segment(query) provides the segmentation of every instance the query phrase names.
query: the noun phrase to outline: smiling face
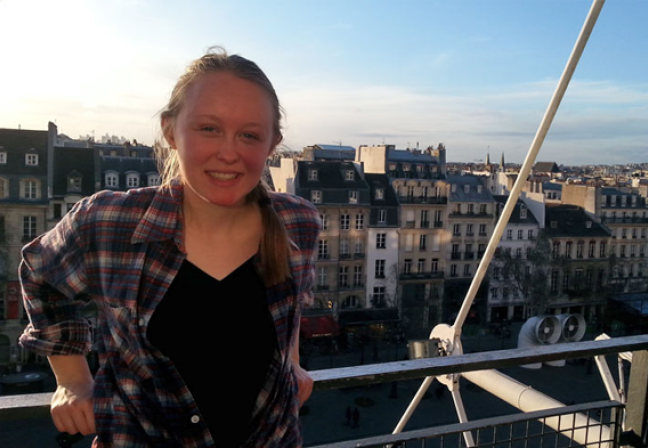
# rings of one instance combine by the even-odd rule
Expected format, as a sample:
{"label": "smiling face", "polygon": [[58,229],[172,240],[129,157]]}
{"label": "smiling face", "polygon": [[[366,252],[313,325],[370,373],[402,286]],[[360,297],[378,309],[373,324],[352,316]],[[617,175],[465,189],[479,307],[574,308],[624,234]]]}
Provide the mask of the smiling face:
{"label": "smiling face", "polygon": [[177,150],[181,179],[185,187],[185,199],[191,205],[202,205],[200,201],[227,207],[244,205],[246,197],[258,184],[265,166],[265,162],[279,140],[274,131],[275,118],[273,108],[267,93],[256,83],[242,79],[225,71],[200,75],[187,89],[179,113],[168,123],[162,125],[167,141]]}

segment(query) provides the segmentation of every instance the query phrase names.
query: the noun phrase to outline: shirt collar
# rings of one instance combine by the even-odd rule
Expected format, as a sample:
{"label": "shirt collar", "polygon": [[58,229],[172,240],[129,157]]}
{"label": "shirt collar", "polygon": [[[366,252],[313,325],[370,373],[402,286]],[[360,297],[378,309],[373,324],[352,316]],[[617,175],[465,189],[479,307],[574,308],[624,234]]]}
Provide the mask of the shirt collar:
{"label": "shirt collar", "polygon": [[183,185],[177,180],[173,180],[170,185],[158,187],[154,197],[136,228],[131,239],[131,244],[151,242],[156,242],[168,240],[175,240],[178,247],[182,247],[182,211]]}

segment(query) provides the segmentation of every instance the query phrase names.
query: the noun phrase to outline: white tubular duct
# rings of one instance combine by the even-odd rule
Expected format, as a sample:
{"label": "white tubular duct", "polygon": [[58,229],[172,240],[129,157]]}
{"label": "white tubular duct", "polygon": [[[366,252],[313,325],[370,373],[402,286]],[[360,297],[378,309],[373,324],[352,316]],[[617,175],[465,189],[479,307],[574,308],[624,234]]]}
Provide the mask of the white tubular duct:
{"label": "white tubular duct", "polygon": [[[461,374],[464,378],[513,406],[524,412],[530,412],[556,408],[565,407],[564,404],[533,389],[495,370],[470,372]],[[582,414],[568,414],[558,417],[550,417],[545,420],[545,424],[557,431],[563,431],[562,434],[582,445],[597,444],[602,441],[611,440],[611,435],[609,427],[604,425],[599,429],[599,422]],[[605,448],[611,448],[610,444],[602,442],[599,446]],[[597,425],[595,429],[589,429],[587,425]],[[570,431],[573,427],[580,428]]]}

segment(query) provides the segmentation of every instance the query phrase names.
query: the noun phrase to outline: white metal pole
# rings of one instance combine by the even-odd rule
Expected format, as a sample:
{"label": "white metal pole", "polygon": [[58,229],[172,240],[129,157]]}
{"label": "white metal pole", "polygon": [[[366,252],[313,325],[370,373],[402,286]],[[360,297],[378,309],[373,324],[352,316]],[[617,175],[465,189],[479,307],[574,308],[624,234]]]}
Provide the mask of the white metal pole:
{"label": "white metal pole", "polygon": [[534,138],[522,167],[490,240],[453,326],[456,334],[460,335],[464,323],[474,299],[506,226],[539,151],[546,136],[573,74],[605,1],[606,0],[594,0],[588,15],[547,109]]}
{"label": "white metal pole", "polygon": [[421,400],[425,394],[435,377],[431,376],[430,377],[426,377],[416,394],[412,401],[401,418],[397,425],[391,434],[396,434],[401,433],[404,428],[418,406]]}
{"label": "white metal pole", "polygon": [[[468,422],[468,420],[460,393],[458,387],[450,391],[451,393],[455,407],[458,418],[460,423],[464,423]],[[463,434],[465,442],[467,447],[471,448],[476,446],[472,433],[469,431],[464,431]]]}

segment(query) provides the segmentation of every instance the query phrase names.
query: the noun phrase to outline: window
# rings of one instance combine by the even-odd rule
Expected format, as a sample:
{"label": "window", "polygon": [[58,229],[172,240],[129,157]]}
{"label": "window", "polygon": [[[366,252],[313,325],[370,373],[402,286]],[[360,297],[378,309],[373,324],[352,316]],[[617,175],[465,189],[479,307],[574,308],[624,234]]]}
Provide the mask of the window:
{"label": "window", "polygon": [[0,198],[3,198],[7,196],[9,192],[8,191],[8,184],[6,179],[2,178],[0,178]]}
{"label": "window", "polygon": [[486,224],[480,224],[479,227],[479,236],[485,236],[487,235],[486,230]]}
{"label": "window", "polygon": [[31,240],[37,236],[37,216],[23,216],[23,240]]}
{"label": "window", "polygon": [[6,164],[7,162],[7,153],[5,152],[0,152],[0,164]]}
{"label": "window", "polygon": [[571,256],[572,250],[572,243],[571,241],[567,241],[565,247],[565,257],[569,259],[572,258],[572,254]]}
{"label": "window", "polygon": [[160,184],[160,177],[158,173],[151,173],[147,175],[147,186],[159,186]]}
{"label": "window", "polygon": [[357,214],[355,220],[355,226],[356,230],[363,230],[364,228],[364,214]]}
{"label": "window", "polygon": [[354,286],[362,286],[363,284],[363,267],[362,265],[358,265],[354,267]]}
{"label": "window", "polygon": [[435,219],[434,226],[437,227],[437,228],[442,226],[442,211],[440,210],[436,210],[435,213]]}
{"label": "window", "polygon": [[454,224],[453,227],[453,236],[461,236],[461,225],[459,224]]}
{"label": "window", "polygon": [[403,274],[409,274],[411,273],[412,261],[411,259],[405,259],[404,261],[403,270]]}
{"label": "window", "polygon": [[426,260],[424,259],[419,259],[418,262],[417,267],[417,271],[420,272],[425,272],[426,262]]}
{"label": "window", "polygon": [[450,267],[450,276],[453,277],[457,277],[457,266],[456,264],[452,264]]}
{"label": "window", "polygon": [[518,230],[517,235],[517,239],[519,240],[523,240],[524,237],[523,236],[524,231],[522,230]]}
{"label": "window", "polygon": [[385,287],[383,286],[376,286],[375,288],[374,286],[372,301],[374,306],[379,307],[380,307],[385,305]]}
{"label": "window", "polygon": [[558,283],[559,271],[557,270],[552,270],[551,275],[551,280],[550,287],[551,293],[555,293],[554,294],[558,293]]}
{"label": "window", "polygon": [[474,214],[474,204],[468,204],[467,209],[467,213],[470,214]]}
{"label": "window", "polygon": [[521,205],[520,208],[520,219],[526,219],[527,217],[527,208],[525,205]]}
{"label": "window", "polygon": [[560,242],[553,242],[552,247],[552,258],[558,258],[560,255]]}
{"label": "window", "polygon": [[413,197],[414,193],[414,187],[410,185],[411,186],[407,186],[407,196],[409,197]]}
{"label": "window", "polygon": [[308,172],[308,180],[311,181],[317,181],[318,179],[318,170],[314,169],[310,169]]}
{"label": "window", "polygon": [[349,269],[348,266],[340,266],[339,271],[339,286],[342,287],[348,287],[348,273]]}
{"label": "window", "polygon": [[620,257],[624,258],[626,255],[626,247],[625,245],[621,245],[620,248]]}
{"label": "window", "polygon": [[343,239],[341,240],[340,241],[340,258],[348,258],[349,252],[349,242],[347,239]]}
{"label": "window", "polygon": [[352,170],[347,170],[345,174],[345,180],[348,181],[353,181],[354,179],[354,171]]}
{"label": "window", "polygon": [[584,242],[582,241],[578,241],[577,244],[577,255],[576,253],[577,258],[583,258],[584,246]]}
{"label": "window", "polygon": [[351,190],[353,191],[349,191],[349,203],[352,204],[357,204],[358,202],[358,191],[356,190]]}
{"label": "window", "polygon": [[105,175],[105,183],[107,188],[119,188],[118,175],[116,172],[107,172]]}
{"label": "window", "polygon": [[522,258],[522,248],[518,247],[517,249],[516,247],[516,258]]}
{"label": "window", "polygon": [[138,173],[127,173],[126,178],[127,188],[135,188],[139,187],[139,185],[140,177]]}
{"label": "window", "polygon": [[466,276],[470,276],[471,274],[471,268],[470,264],[465,264],[464,266],[464,270],[463,275]]}
{"label": "window", "polygon": [[529,229],[527,233],[527,238],[530,240],[534,239],[534,231],[533,229]]}
{"label": "window", "polygon": [[321,288],[323,287],[327,287],[327,268],[323,267],[320,267],[318,271],[318,281],[317,285]]}
{"label": "window", "polygon": [[25,157],[25,164],[29,166],[38,166],[38,154],[26,154]]}
{"label": "window", "polygon": [[378,222],[381,223],[386,223],[387,217],[387,211],[383,209],[380,209],[378,215]]}
{"label": "window", "polygon": [[311,193],[311,202],[314,203],[321,203],[322,201],[322,194],[321,190],[312,190]]}
{"label": "window", "polygon": [[425,251],[426,249],[427,236],[425,235],[420,235],[419,248],[420,251]]}
{"label": "window", "polygon": [[363,241],[361,238],[356,238],[355,240],[354,249],[354,253],[358,255],[362,255],[364,254]]}
{"label": "window", "polygon": [[563,274],[562,289],[563,291],[567,291],[569,290],[570,282],[570,274],[568,271],[564,271]]}
{"label": "window", "polygon": [[34,180],[26,180],[22,182],[23,187],[22,190],[22,197],[25,199],[36,199],[37,197],[37,182]]}
{"label": "window", "polygon": [[438,270],[438,259],[432,259],[431,264],[431,272],[436,273]]}
{"label": "window", "polygon": [[328,218],[326,214],[320,214],[320,215],[322,230],[327,230],[328,228]]}
{"label": "window", "polygon": [[466,224],[466,236],[472,236],[474,235],[473,230],[473,224]]}
{"label": "window", "polygon": [[599,257],[601,258],[605,258],[606,256],[606,242],[601,242],[599,248]]}
{"label": "window", "polygon": [[379,200],[384,199],[384,190],[382,189],[376,189],[375,192],[375,199]]}
{"label": "window", "polygon": [[511,240],[513,237],[513,233],[512,229],[508,229],[507,231],[506,229],[506,238],[507,240]]}
{"label": "window", "polygon": [[420,226],[422,228],[427,228],[429,227],[428,212],[427,210],[423,210],[421,211]]}
{"label": "window", "polygon": [[358,297],[354,295],[353,295],[344,299],[344,300],[342,304],[342,308],[357,308],[358,306]]}
{"label": "window", "polygon": [[326,240],[319,240],[318,245],[318,259],[323,260],[323,259],[327,259],[329,258],[328,245],[328,241]]}
{"label": "window", "polygon": [[81,177],[74,176],[70,176],[69,178],[68,176],[68,184],[67,191],[72,192],[80,192],[81,190]]}
{"label": "window", "polygon": [[349,214],[341,214],[340,217],[340,230],[349,230]]}
{"label": "window", "polygon": [[480,208],[479,214],[487,214],[487,204],[480,204],[479,208]]}
{"label": "window", "polygon": [[376,234],[376,248],[379,249],[385,249],[386,247],[386,234],[384,233],[380,233]]}
{"label": "window", "polygon": [[385,278],[385,260],[376,260],[375,263],[375,278]]}

